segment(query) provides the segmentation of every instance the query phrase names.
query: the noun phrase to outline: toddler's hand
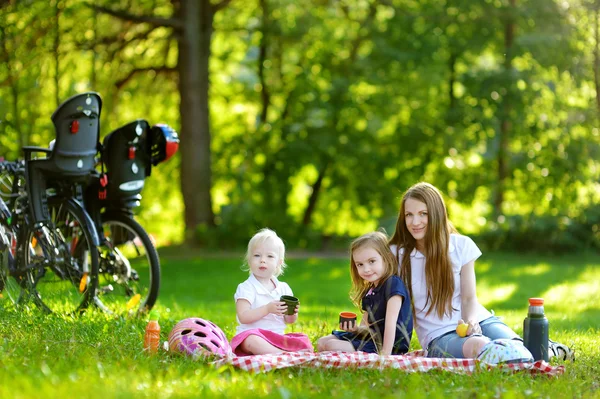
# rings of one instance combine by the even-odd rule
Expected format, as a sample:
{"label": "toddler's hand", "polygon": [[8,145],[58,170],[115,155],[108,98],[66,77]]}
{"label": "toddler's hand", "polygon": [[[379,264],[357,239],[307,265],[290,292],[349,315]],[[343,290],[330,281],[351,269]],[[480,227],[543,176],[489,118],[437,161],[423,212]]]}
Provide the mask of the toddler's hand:
{"label": "toddler's hand", "polygon": [[270,314],[282,315],[286,312],[287,308],[287,304],[284,302],[278,300],[274,300],[267,305],[267,309]]}
{"label": "toddler's hand", "polygon": [[299,312],[299,304],[295,307],[294,312],[295,313],[291,315],[287,314],[287,306],[286,306],[284,314],[284,318],[286,321],[286,323],[291,323],[295,322]]}

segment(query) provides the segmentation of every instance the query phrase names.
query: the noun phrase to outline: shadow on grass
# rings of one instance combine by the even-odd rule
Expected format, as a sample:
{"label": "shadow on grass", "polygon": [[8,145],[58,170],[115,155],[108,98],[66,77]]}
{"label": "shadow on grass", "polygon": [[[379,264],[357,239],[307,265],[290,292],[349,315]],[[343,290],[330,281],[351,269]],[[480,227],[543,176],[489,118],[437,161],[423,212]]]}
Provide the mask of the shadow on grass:
{"label": "shadow on grass", "polygon": [[[582,274],[589,268],[598,268],[600,259],[596,257],[582,258],[572,256],[558,257],[551,258],[547,256],[508,254],[501,253],[484,256],[476,264],[476,270],[478,289],[478,295],[488,308],[499,310],[512,310],[516,308],[527,308],[529,297],[543,297],[553,287],[578,281],[582,278]],[[485,290],[497,290],[499,287],[505,287],[504,291],[500,289],[496,295],[491,294]],[[555,302],[560,298],[545,298],[547,304]]]}
{"label": "shadow on grass", "polygon": [[586,331],[592,329],[598,329],[598,320],[600,320],[600,309],[587,309],[582,311],[570,313],[563,318],[553,317],[549,315],[551,330],[571,330]]}

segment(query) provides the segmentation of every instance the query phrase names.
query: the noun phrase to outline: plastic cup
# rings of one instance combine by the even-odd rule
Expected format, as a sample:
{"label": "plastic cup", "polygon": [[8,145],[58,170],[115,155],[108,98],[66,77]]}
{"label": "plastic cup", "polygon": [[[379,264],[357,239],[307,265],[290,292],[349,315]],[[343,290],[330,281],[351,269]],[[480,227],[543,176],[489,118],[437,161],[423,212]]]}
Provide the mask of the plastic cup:
{"label": "plastic cup", "polygon": [[357,316],[357,314],[352,312],[341,312],[339,315],[339,323],[350,322],[350,327],[351,327],[356,324]]}
{"label": "plastic cup", "polygon": [[295,313],[295,309],[299,302],[299,299],[293,296],[285,295],[280,296],[280,301],[285,302],[288,306],[287,310],[285,314],[288,315],[294,315]]}

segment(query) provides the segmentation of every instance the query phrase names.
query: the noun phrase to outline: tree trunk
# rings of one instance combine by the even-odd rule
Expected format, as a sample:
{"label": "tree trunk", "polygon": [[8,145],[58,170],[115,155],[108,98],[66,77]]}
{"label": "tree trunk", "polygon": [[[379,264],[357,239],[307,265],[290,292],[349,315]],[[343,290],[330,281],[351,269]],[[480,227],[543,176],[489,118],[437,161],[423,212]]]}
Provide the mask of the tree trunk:
{"label": "tree trunk", "polygon": [[[19,151],[28,141],[29,134],[21,129],[19,106],[20,95],[18,74],[12,70],[12,64],[11,53],[8,48],[8,39],[6,33],[2,24],[0,24],[0,50],[3,50],[0,54],[0,60],[7,66],[7,79],[13,99],[12,107],[12,112],[14,116],[14,120],[12,123],[14,129],[17,133],[19,142]],[[7,154],[0,154],[3,156]]]}
{"label": "tree trunk", "polygon": [[60,56],[59,52],[60,42],[60,8],[57,0],[56,0],[55,5],[55,33],[53,45],[53,51],[55,59],[54,81],[55,87],[55,107],[59,106],[61,102],[60,87]]}
{"label": "tree trunk", "polygon": [[312,186],[312,190],[307,207],[305,211],[302,224],[306,227],[308,227],[312,220],[312,216],[314,213],[322,185],[322,183],[329,165],[329,161],[325,161],[324,165],[322,167],[319,171],[318,178]]}
{"label": "tree trunk", "polygon": [[208,95],[209,87],[209,64],[213,14],[209,0],[181,0],[180,17],[184,28],[178,37],[179,51],[178,59],[181,125],[181,189],[185,206],[184,216],[186,232],[186,241],[193,242],[196,229],[199,225],[214,226],[214,217],[211,198],[211,161]]}
{"label": "tree trunk", "polygon": [[[451,51],[448,65],[450,74],[449,81],[448,93],[449,101],[449,105],[450,115],[454,116],[456,105],[456,99],[454,95],[454,87],[456,83],[456,66],[457,56],[455,52]],[[451,118],[452,124],[455,118]]]}
{"label": "tree trunk", "polygon": [[267,58],[269,34],[268,32],[269,20],[267,4],[267,0],[260,0],[260,6],[262,10],[263,21],[262,22],[262,36],[259,48],[258,67],[258,72],[261,85],[261,93],[262,107],[260,123],[264,124],[268,122],[268,111],[270,104],[270,93],[267,82],[264,64]]}
{"label": "tree trunk", "polygon": [[514,20],[514,14],[516,7],[516,0],[510,0],[510,4],[505,24],[505,49],[504,72],[506,76],[506,92],[503,98],[500,114],[499,147],[498,146],[497,166],[498,179],[494,201],[494,216],[497,217],[501,215],[506,181],[508,174],[509,140],[510,130],[512,126],[510,119],[511,106],[512,80],[511,73],[513,56],[514,34],[515,27]]}
{"label": "tree trunk", "polygon": [[597,7],[594,11],[594,27],[595,33],[594,62],[594,77],[596,92],[596,98],[597,104],[598,116],[600,119],[600,55],[600,37],[599,14],[599,10]]}

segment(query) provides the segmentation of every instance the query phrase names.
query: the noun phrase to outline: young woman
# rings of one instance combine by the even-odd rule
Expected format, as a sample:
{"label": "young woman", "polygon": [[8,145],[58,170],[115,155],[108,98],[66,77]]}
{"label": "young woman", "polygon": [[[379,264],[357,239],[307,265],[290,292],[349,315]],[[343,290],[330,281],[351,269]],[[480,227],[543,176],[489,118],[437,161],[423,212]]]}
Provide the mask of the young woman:
{"label": "young woman", "polygon": [[[447,217],[447,210],[442,196],[439,190],[431,184],[422,182],[410,187],[403,196],[394,234],[389,242],[392,251],[398,259],[400,275],[405,283],[412,298],[416,332],[421,346],[427,350],[429,357],[475,358],[490,340],[501,339],[513,339],[522,341],[519,336],[478,302],[476,293],[475,262],[482,253],[473,241],[467,236],[459,235]],[[564,353],[563,358],[572,358],[572,351],[566,346],[550,341],[549,348],[551,354]],[[465,323],[469,325],[465,337],[460,337],[456,332],[457,325]]]}

